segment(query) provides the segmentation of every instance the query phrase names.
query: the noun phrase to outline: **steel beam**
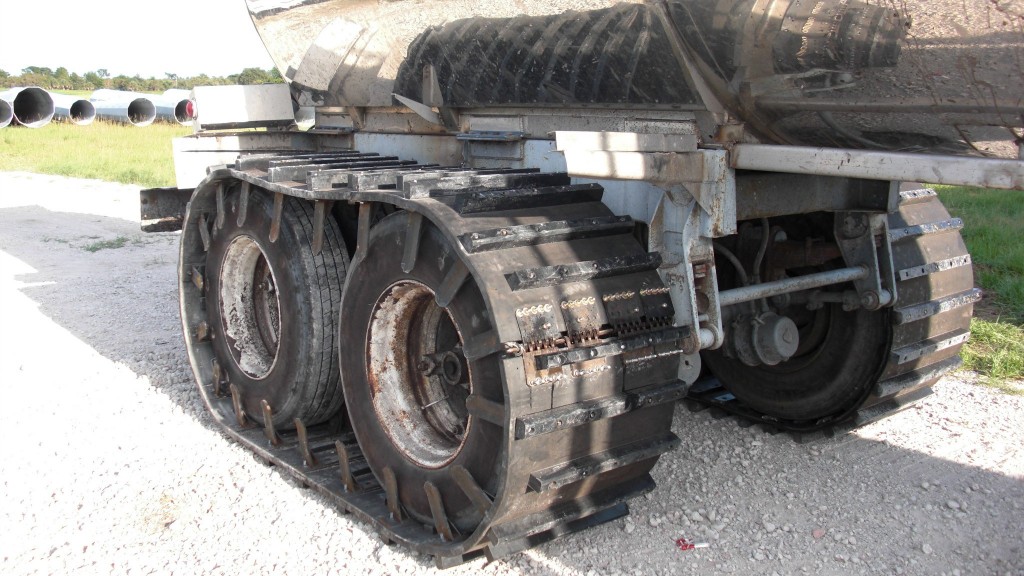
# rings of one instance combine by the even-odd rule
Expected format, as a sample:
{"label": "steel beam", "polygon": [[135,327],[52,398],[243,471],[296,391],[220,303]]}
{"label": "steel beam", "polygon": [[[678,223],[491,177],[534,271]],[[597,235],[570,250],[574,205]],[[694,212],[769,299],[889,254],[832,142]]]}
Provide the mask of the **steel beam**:
{"label": "steel beam", "polygon": [[751,144],[738,144],[731,149],[730,160],[731,167],[737,169],[894,181],[908,181],[1017,190],[1024,190],[1024,162],[1017,160],[1005,160],[971,157],[935,155],[859,150]]}

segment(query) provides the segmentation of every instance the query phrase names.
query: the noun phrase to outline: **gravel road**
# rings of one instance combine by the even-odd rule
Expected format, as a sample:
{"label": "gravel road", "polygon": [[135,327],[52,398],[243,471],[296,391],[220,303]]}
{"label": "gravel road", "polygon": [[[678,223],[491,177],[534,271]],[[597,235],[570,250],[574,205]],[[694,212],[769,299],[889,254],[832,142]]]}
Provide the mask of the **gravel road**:
{"label": "gravel road", "polygon": [[[0,574],[401,574],[434,572],[432,559],[383,544],[367,526],[338,513],[313,493],[296,485],[219,433],[195,393],[179,328],[176,291],[177,235],[139,233],[137,188],[122,185],[19,173],[0,173],[0,396],[7,406],[0,420],[0,483]],[[968,373],[940,382],[935,394],[912,409],[844,437],[804,445],[678,407],[673,427],[683,446],[662,459],[654,473],[660,488],[631,505],[631,516],[491,564],[478,559],[447,574],[985,574],[1024,575],[1024,400],[974,385]],[[673,541],[682,536],[710,547],[682,552]]]}

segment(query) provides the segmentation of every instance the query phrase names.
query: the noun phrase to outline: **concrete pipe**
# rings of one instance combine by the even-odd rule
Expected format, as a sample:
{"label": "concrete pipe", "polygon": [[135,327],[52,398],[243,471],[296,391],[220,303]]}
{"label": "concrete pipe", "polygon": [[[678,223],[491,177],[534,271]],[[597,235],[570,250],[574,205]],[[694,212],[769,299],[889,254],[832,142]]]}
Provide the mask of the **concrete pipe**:
{"label": "concrete pipe", "polygon": [[49,123],[54,115],[55,110],[53,100],[46,90],[36,87],[25,87],[23,88],[14,88],[0,93],[0,100],[5,100],[11,104],[14,122],[32,128],[39,128]]}
{"label": "concrete pipe", "polygon": [[93,101],[96,112],[101,119],[129,124],[140,127],[149,126],[156,119],[156,107],[152,101],[146,98],[135,98],[121,101]]}
{"label": "concrete pipe", "polygon": [[0,98],[0,128],[8,126],[13,120],[13,109],[11,103]]}
{"label": "concrete pipe", "polygon": [[188,108],[192,98],[191,90],[179,89],[168,89],[162,95],[164,99],[174,102],[174,110],[175,120],[181,124],[191,124],[194,119]]}
{"label": "concrete pipe", "polygon": [[170,122],[176,122],[180,124],[190,124],[191,120],[187,113],[187,107],[189,100],[189,91],[183,90],[167,90],[163,95],[158,95],[107,89],[95,90],[92,96],[92,101],[120,101],[133,98],[144,98],[154,103],[157,119]]}
{"label": "concrete pipe", "polygon": [[55,104],[55,117],[59,120],[67,120],[76,125],[87,125],[92,123],[96,116],[96,110],[94,105],[88,100],[65,94],[49,93]]}

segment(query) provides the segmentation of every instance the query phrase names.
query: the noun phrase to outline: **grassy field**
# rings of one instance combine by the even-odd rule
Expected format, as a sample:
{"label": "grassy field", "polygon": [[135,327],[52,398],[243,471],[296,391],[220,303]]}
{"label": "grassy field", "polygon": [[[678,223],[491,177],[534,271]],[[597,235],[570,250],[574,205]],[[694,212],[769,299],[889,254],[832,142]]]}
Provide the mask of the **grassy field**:
{"label": "grassy field", "polygon": [[86,99],[90,98],[94,91],[95,90],[54,90],[53,93],[69,95],[81,97]]}
{"label": "grassy field", "polygon": [[[987,383],[1013,393],[1024,394],[1020,380],[1024,378],[1024,229],[1024,193],[938,186],[940,196],[952,214],[966,221],[963,234],[974,260],[977,284],[985,290],[985,300],[976,307],[972,339],[964,351],[965,366],[985,375]],[[159,123],[142,129],[98,121],[92,125],[81,127],[55,123],[40,129],[9,128],[0,130],[0,170],[16,170],[115,181],[147,187],[172,186],[174,181],[171,139],[191,133],[191,128]]]}
{"label": "grassy field", "polygon": [[191,133],[191,127],[160,123],[142,128],[96,120],[92,125],[82,126],[54,122],[42,128],[34,129],[11,127],[0,129],[0,170],[33,172],[114,181],[138,185],[145,188],[174,185],[174,174],[171,139]]}
{"label": "grassy field", "polygon": [[[89,99],[95,91],[93,90],[54,90],[53,93],[63,94],[77,96]],[[139,91],[140,94],[146,94],[159,95],[163,93],[161,92]]]}
{"label": "grassy field", "polygon": [[1024,395],[1024,388],[1019,381],[1024,378],[1024,192],[994,191],[957,187],[936,187],[942,200],[952,214],[964,220],[963,236],[971,253],[975,268],[975,283],[985,290],[985,299],[977,306],[972,326],[972,337],[963,355],[965,366],[984,375],[988,384],[1013,394]]}

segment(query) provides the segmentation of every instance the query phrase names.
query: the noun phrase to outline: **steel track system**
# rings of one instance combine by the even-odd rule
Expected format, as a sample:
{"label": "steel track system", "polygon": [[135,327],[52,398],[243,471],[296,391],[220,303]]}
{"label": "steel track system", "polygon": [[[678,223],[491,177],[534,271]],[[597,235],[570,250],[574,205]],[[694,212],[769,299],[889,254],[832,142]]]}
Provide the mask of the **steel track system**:
{"label": "steel track system", "polygon": [[[966,338],[972,303],[976,300],[967,253],[952,221],[932,192],[908,193],[890,225],[901,298],[892,315],[892,351],[872,394],[851,411],[815,422],[784,422],[746,409],[710,379],[690,387],[675,378],[680,343],[690,328],[673,326],[674,309],[658,273],[659,255],[646,252],[633,237],[633,221],[611,214],[601,202],[602,188],[594,184],[573,185],[565,174],[543,174],[529,170],[474,170],[426,165],[370,154],[339,152],[328,154],[252,155],[240,157],[235,165],[215,168],[197,189],[185,217],[179,267],[182,319],[191,364],[208,410],[229,436],[373,527],[383,539],[434,556],[439,567],[453,566],[482,554],[493,560],[628,513],[627,501],[654,488],[650,472],[660,455],[679,443],[670,430],[674,401],[687,398],[691,405],[808,438],[833,433],[883,417],[930,393],[929,385],[958,364],[957,350]],[[371,234],[382,206],[402,221],[400,269],[413,281],[419,266],[437,266],[441,277],[431,291],[440,310],[466,290],[477,290],[486,310],[483,321],[462,337],[459,351],[468,363],[489,362],[500,382],[487,393],[470,385],[465,401],[467,429],[484,430],[496,443],[494,476],[455,459],[417,475],[380,462],[380,444],[361,442],[353,419],[376,417],[361,411],[310,427],[298,419],[286,430],[274,421],[274,407],[231,382],[210,344],[205,276],[211,231],[237,194],[268,194],[276,207],[267,232],[272,242],[281,232],[280,207],[289,196],[312,203],[311,248],[316,254],[324,247],[324,224],[335,201],[359,204],[359,226],[351,265],[356,274],[376,252]],[[419,256],[427,228],[448,251],[446,257],[427,262]],[[416,510],[408,494],[423,494],[429,508]]]}
{"label": "steel track system", "polygon": [[[628,513],[626,501],[655,487],[649,472],[661,454],[679,443],[670,429],[674,403],[685,395],[686,384],[675,379],[679,350],[689,328],[673,326],[674,309],[657,271],[660,259],[636,242],[632,219],[612,215],[601,201],[600,185],[572,185],[566,175],[519,171],[479,171],[418,165],[373,155],[339,154],[242,157],[235,166],[215,169],[190,201],[182,236],[180,282],[183,321],[190,360],[206,405],[227,434],[372,526],[383,538],[434,556],[439,566],[450,566],[481,554],[493,559]],[[403,282],[413,285],[434,268],[440,279],[432,288],[437,307],[447,310],[459,294],[477,290],[487,314],[457,327],[462,335],[461,351],[471,370],[490,365],[496,382],[475,383],[465,400],[466,433],[486,434],[496,446],[493,474],[474,467],[480,453],[439,466],[413,466],[380,460],[386,445],[357,437],[367,429],[358,418],[374,418],[373,410],[359,410],[313,427],[296,420],[292,431],[274,424],[274,406],[262,399],[245,398],[246,390],[230,381],[211,343],[207,310],[207,251],[214,228],[239,194],[269,194],[279,207],[289,195],[312,201],[314,253],[324,248],[322,226],[333,201],[359,203],[359,228],[350,278],[360,277],[378,256],[374,214],[384,205],[404,231],[398,238]],[[428,229],[446,249],[439,259],[426,249]],[[284,234],[276,207],[268,238]],[[424,497],[430,507],[417,509],[416,500]],[[420,409],[427,410],[438,402],[423,400]],[[340,342],[343,350],[360,342]]]}

